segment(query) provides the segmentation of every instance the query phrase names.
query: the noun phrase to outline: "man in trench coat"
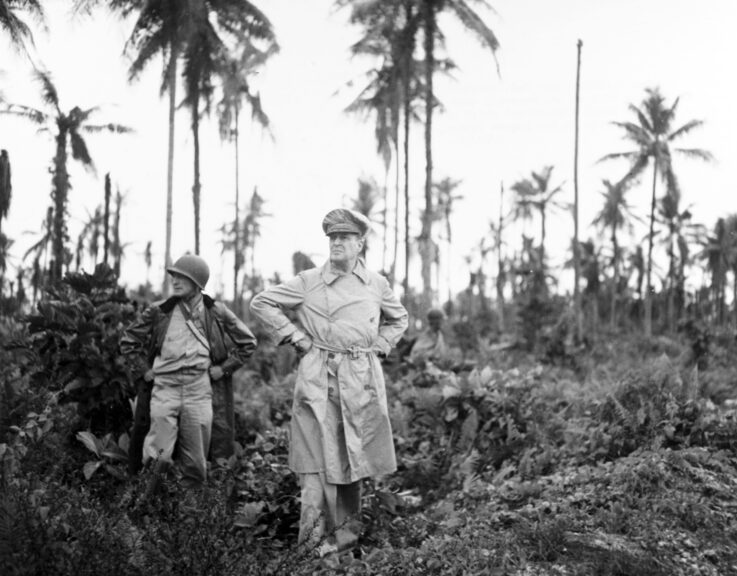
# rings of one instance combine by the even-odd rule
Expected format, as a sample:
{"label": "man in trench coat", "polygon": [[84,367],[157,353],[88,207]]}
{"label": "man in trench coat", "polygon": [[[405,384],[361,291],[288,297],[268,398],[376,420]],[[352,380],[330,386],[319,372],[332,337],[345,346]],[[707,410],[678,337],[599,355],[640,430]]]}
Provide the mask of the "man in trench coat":
{"label": "man in trench coat", "polygon": [[[380,357],[386,356],[408,327],[408,315],[384,277],[368,270],[360,257],[370,225],[363,215],[347,209],[335,209],[326,215],[321,226],[329,238],[330,258],[323,266],[304,271],[291,280],[262,292],[252,300],[251,311],[264,325],[275,343],[293,345],[302,354],[294,392],[290,444],[290,468],[299,475],[301,490],[300,542],[315,543],[326,536],[320,554],[349,548],[355,545],[360,531],[360,482],[363,478],[383,476],[397,469]],[[284,310],[294,310],[299,327],[286,316]]]}

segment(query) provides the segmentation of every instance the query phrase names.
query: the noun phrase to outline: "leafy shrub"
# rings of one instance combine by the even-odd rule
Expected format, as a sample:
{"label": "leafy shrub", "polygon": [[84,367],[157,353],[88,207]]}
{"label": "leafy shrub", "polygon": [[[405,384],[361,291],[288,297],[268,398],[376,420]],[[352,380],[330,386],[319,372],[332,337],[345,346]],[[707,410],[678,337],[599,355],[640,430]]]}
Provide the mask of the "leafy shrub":
{"label": "leafy shrub", "polygon": [[33,385],[57,393],[60,403],[74,402],[83,421],[81,428],[88,428],[95,433],[115,432],[117,435],[127,430],[131,415],[128,401],[135,393],[124,361],[118,351],[119,338],[124,327],[135,318],[136,310],[126,297],[122,288],[118,287],[113,273],[107,266],[98,265],[93,274],[81,273],[68,274],[62,284],[50,290],[45,299],[38,303],[38,312],[27,317],[29,332],[25,347],[36,356],[38,365],[32,376]]}

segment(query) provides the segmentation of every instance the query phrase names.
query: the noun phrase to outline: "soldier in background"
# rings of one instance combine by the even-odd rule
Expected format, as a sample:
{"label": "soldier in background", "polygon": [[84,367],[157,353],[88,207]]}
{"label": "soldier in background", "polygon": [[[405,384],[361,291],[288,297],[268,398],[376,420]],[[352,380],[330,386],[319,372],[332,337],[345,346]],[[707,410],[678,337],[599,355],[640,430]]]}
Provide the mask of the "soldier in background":
{"label": "soldier in background", "polygon": [[442,362],[448,359],[449,355],[449,350],[442,332],[442,328],[445,316],[441,309],[432,309],[428,312],[427,319],[427,326],[418,336],[412,346],[409,359],[412,363],[418,365],[423,364],[428,361],[435,363]]}

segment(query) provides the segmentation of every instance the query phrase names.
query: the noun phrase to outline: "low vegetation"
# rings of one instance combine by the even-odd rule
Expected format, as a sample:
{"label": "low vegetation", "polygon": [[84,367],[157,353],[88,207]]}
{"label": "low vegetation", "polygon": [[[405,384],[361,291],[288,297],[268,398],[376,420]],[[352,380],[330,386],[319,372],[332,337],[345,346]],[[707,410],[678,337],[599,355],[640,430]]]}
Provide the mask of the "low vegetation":
{"label": "low vegetation", "polygon": [[238,454],[213,469],[207,488],[198,494],[185,491],[174,473],[150,498],[151,471],[127,475],[127,429],[130,424],[132,389],[113,346],[118,334],[137,309],[119,290],[103,266],[93,275],[72,275],[30,318],[4,321],[0,365],[2,385],[0,455],[3,489],[0,499],[0,571],[6,575],[135,574],[383,574],[597,574],[604,575],[737,574],[737,414],[733,404],[735,340],[717,333],[707,338],[693,326],[679,338],[598,338],[582,348],[552,341],[566,331],[552,330],[531,349],[478,338],[472,355],[440,365],[412,366],[397,356],[386,363],[388,394],[399,465],[397,474],[364,485],[364,533],[357,551],[324,558],[295,544],[299,511],[297,481],[286,465],[294,357],[291,351],[264,346],[237,376]]}

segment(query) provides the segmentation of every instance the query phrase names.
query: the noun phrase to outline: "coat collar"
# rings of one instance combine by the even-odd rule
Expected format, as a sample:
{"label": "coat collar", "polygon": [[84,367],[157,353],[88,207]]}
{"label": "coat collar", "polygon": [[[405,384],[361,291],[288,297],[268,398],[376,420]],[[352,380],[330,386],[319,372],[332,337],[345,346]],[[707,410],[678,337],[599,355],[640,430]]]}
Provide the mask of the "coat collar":
{"label": "coat collar", "polygon": [[[361,258],[359,258],[352,272],[354,274],[366,285],[369,281],[369,276],[365,264]],[[334,273],[331,269],[329,259],[322,267],[321,275],[324,282],[329,285],[333,283],[333,282],[342,275]]]}
{"label": "coat collar", "polygon": [[[162,312],[167,313],[171,312],[178,302],[179,302],[180,298],[176,296],[172,296],[163,302],[159,303],[158,305]],[[214,300],[209,296],[203,293],[202,296],[204,305],[207,309],[211,308],[214,304]]]}

